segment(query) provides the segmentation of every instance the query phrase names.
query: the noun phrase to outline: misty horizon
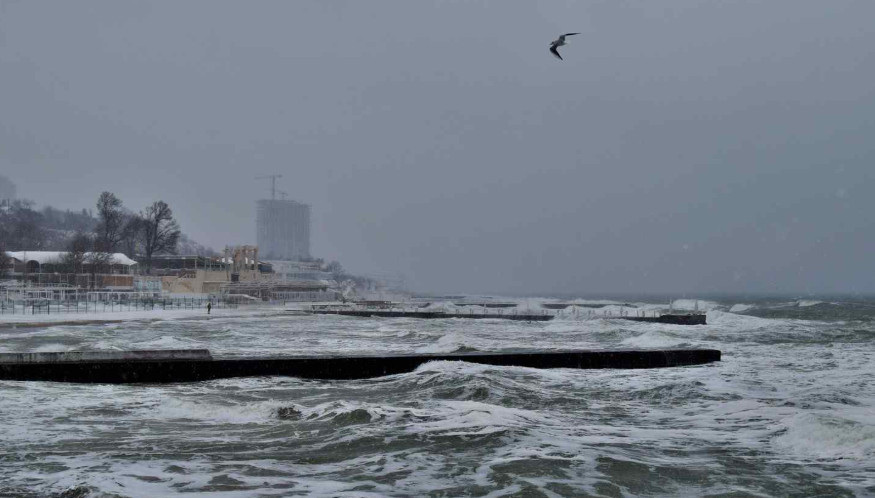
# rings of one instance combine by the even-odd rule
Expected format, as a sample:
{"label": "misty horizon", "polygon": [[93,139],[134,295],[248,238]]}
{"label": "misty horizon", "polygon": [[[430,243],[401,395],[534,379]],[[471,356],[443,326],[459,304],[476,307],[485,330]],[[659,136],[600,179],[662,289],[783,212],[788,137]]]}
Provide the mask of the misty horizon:
{"label": "misty horizon", "polygon": [[[875,63],[874,3],[775,2],[767,5],[702,3],[689,0],[667,6],[610,2],[567,4],[558,2],[330,3],[307,2],[140,4],[114,3],[0,3],[0,116],[0,173],[16,183],[18,197],[64,210],[92,209],[101,191],[112,191],[134,212],[161,198],[171,206],[184,234],[212,248],[255,243],[255,201],[270,197],[270,183],[256,176],[283,174],[276,187],[312,209],[312,254],[362,274],[403,274],[410,289],[418,292],[572,295],[870,294],[875,292],[871,255],[875,249],[875,144]],[[559,33],[579,31],[561,50],[564,61],[557,61],[547,49]]]}

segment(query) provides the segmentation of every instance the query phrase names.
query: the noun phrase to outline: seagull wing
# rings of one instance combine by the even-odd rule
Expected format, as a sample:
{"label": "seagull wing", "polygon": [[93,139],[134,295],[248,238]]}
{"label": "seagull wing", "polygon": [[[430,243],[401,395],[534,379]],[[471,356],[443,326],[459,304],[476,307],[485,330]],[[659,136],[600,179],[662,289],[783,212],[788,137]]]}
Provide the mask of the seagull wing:
{"label": "seagull wing", "polygon": [[557,47],[556,45],[552,45],[549,50],[554,56],[561,60],[563,60],[557,49]]}
{"label": "seagull wing", "polygon": [[570,36],[579,34],[581,33],[568,33],[560,35],[557,41],[558,42],[561,44],[564,44],[566,36]]}

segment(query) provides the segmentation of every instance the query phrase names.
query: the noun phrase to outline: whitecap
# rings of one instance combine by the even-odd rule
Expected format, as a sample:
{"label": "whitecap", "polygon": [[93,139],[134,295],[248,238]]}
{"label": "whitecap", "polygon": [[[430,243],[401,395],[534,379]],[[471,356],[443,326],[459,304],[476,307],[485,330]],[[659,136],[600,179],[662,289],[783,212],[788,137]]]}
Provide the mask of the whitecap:
{"label": "whitecap", "polygon": [[449,353],[457,351],[467,347],[466,341],[463,335],[457,332],[453,332],[442,336],[434,343],[416,349],[416,351],[420,353]]}
{"label": "whitecap", "polygon": [[754,305],[746,304],[742,304],[738,303],[740,304],[734,304],[729,310],[729,312],[734,313],[742,313],[754,308],[755,307]]}
{"label": "whitecap", "polygon": [[815,306],[821,304],[823,304],[823,301],[813,300],[799,300],[795,303],[799,307],[808,307]]}
{"label": "whitecap", "polygon": [[804,413],[795,415],[783,421],[786,431],[774,440],[774,446],[804,459],[849,459],[870,461],[875,458],[875,426],[871,422],[875,417],[875,412],[872,412],[868,424],[835,415],[822,413]]}

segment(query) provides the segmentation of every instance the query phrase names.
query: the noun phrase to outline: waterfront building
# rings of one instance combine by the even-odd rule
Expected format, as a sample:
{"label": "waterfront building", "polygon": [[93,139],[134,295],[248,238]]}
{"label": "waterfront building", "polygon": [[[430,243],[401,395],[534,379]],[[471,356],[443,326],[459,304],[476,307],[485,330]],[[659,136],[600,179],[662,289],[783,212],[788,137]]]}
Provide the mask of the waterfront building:
{"label": "waterfront building", "polygon": [[310,258],[310,233],[311,229],[310,212],[310,206],[293,200],[273,200],[263,199],[257,201],[257,218],[256,228],[257,244],[263,258],[267,260],[305,260]]}

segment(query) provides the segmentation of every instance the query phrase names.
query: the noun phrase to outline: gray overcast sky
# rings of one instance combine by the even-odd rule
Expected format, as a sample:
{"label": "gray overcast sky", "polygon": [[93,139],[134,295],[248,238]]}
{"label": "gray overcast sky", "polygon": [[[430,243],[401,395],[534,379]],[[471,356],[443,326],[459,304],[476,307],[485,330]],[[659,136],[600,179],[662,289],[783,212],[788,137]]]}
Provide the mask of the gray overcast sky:
{"label": "gray overcast sky", "polygon": [[[92,208],[101,190],[115,191],[134,210],[160,197],[172,205],[186,233],[212,247],[254,242],[254,201],[268,192],[268,183],[254,176],[281,172],[280,188],[314,208],[313,253],[361,272],[403,273],[413,289],[455,292],[875,292],[875,2],[834,0],[714,1],[328,1],[40,2],[0,0],[0,172],[18,184],[19,196],[65,208]],[[549,55],[548,45],[559,33],[580,31],[562,50],[564,63]]]}

